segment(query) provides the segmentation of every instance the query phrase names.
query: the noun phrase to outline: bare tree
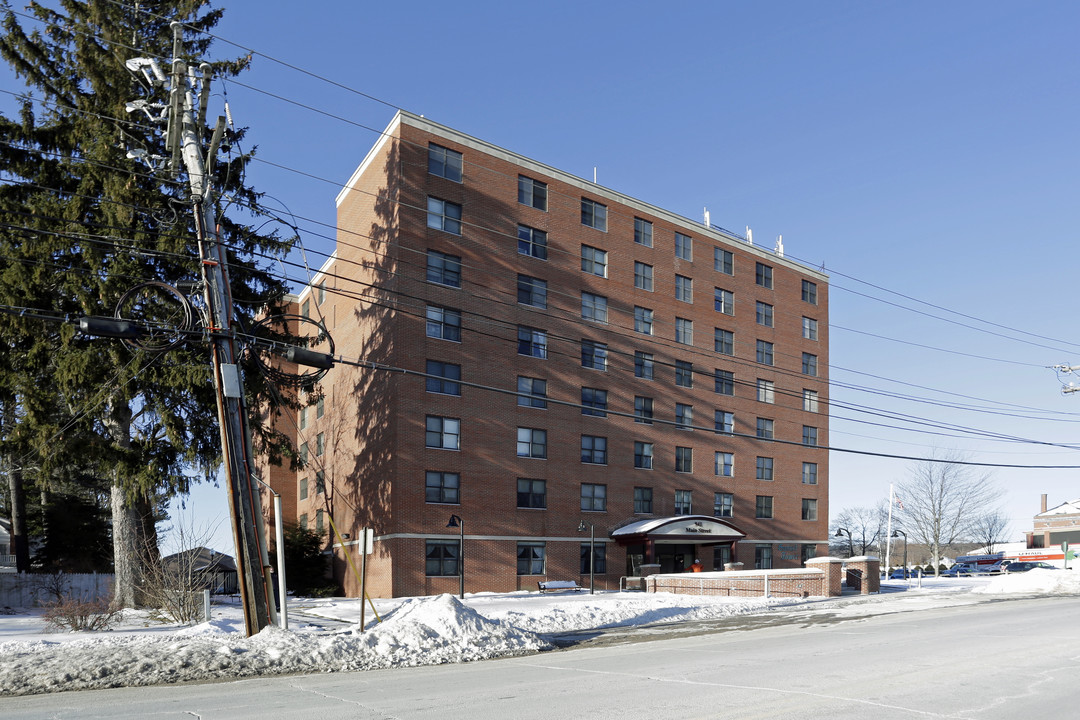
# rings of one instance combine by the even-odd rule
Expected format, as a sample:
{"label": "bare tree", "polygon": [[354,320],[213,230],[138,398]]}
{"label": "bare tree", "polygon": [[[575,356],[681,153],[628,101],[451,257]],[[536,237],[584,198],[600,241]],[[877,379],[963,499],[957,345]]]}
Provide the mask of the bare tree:
{"label": "bare tree", "polygon": [[990,474],[979,472],[964,464],[964,455],[954,451],[937,451],[933,457],[912,467],[910,476],[898,484],[897,495],[903,507],[898,518],[911,540],[925,545],[931,556],[936,575],[941,564],[943,548],[957,541],[971,537],[976,523],[989,512],[993,511],[1001,491],[992,483]]}
{"label": "bare tree", "polygon": [[[830,534],[839,541],[835,546],[855,555],[866,555],[878,549],[885,536],[887,523],[887,510],[885,500],[872,507],[861,507],[845,508],[834,519],[830,526]],[[838,537],[838,532],[841,528],[850,533],[850,543]]]}
{"label": "bare tree", "polygon": [[1008,517],[999,510],[990,510],[979,517],[973,522],[971,540],[984,544],[986,553],[993,554],[995,546],[1003,541],[1008,529],[1009,521]]}

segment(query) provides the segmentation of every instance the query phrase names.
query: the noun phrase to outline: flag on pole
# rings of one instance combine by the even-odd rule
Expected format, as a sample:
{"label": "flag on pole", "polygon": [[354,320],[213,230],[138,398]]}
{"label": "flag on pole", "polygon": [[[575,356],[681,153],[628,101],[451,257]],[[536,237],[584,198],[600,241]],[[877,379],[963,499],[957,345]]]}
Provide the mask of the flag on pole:
{"label": "flag on pole", "polygon": [[904,506],[900,497],[898,495],[894,497],[897,505],[900,510],[904,510]]}

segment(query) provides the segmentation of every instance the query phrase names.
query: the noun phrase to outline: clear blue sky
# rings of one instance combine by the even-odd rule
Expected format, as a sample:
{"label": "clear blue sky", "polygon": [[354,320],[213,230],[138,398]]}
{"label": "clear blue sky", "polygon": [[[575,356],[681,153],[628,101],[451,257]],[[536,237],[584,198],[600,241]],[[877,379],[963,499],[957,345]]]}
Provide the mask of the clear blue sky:
{"label": "clear blue sky", "polygon": [[[770,245],[782,233],[787,255],[831,272],[831,398],[878,414],[836,408],[831,423],[832,446],[876,453],[924,456],[939,448],[957,448],[979,462],[1027,465],[1080,465],[1077,450],[987,439],[951,429],[933,429],[938,435],[899,430],[896,412],[931,422],[1052,443],[1080,442],[1080,394],[1063,396],[1051,364],[1080,362],[1073,306],[1076,270],[1070,248],[1078,231],[1078,4],[1070,2],[839,2],[579,3],[436,2],[386,3],[324,2],[307,5],[230,0],[218,36],[358,91],[354,93],[260,56],[240,82],[335,116],[330,117],[231,83],[226,90],[235,123],[247,126],[261,159],[296,171],[255,164],[249,180],[297,216],[309,251],[330,250],[335,196],[398,106],[587,179],[641,199],[698,221],[707,205],[713,223],[739,231],[750,225],[757,243]],[[831,510],[874,503],[908,472],[911,462],[833,452],[830,483]],[[1049,493],[1051,506],[1080,496],[1076,470],[1001,469],[994,471],[1017,540],[1038,510],[1039,493]],[[219,41],[216,57],[243,54]],[[212,501],[193,498],[201,513]]]}

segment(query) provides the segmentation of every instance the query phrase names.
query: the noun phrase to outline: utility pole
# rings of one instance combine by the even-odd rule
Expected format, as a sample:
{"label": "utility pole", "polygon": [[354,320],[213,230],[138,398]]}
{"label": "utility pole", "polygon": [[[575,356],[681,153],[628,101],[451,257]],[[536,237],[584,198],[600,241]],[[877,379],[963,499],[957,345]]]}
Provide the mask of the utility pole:
{"label": "utility pole", "polygon": [[207,156],[203,158],[199,134],[205,123],[205,113],[209,95],[210,65],[202,63],[198,106],[194,92],[196,71],[182,60],[182,23],[172,23],[174,41],[167,134],[172,170],[178,170],[178,160],[182,161],[188,177],[206,302],[209,312],[207,327],[211,340],[211,356],[220,427],[225,479],[228,491],[240,590],[248,636],[254,635],[277,619],[269,585],[269,565],[260,496],[252,481],[255,469],[251,446],[243,384],[237,361],[239,353],[234,324],[226,249],[219,236],[214,206],[214,190],[211,180],[215,155],[225,129],[225,117],[218,118]]}

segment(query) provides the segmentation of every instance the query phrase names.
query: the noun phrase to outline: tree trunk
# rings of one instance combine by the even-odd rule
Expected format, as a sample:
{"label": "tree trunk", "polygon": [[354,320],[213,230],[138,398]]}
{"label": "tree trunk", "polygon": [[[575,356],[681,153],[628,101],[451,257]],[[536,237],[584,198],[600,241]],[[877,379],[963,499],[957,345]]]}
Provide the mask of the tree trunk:
{"label": "tree trunk", "polygon": [[[115,583],[114,588],[114,605],[118,607],[137,608],[144,604],[143,588],[147,547],[143,512],[138,502],[131,502],[123,481],[122,470],[118,468],[114,471],[110,492]],[[114,405],[109,430],[117,446],[123,449],[130,449],[130,432],[132,413],[129,405]]]}
{"label": "tree trunk", "polygon": [[11,503],[11,547],[12,553],[15,557],[17,572],[30,572],[30,560],[28,540],[26,525],[26,505],[23,482],[22,470],[8,457],[8,474]]}

